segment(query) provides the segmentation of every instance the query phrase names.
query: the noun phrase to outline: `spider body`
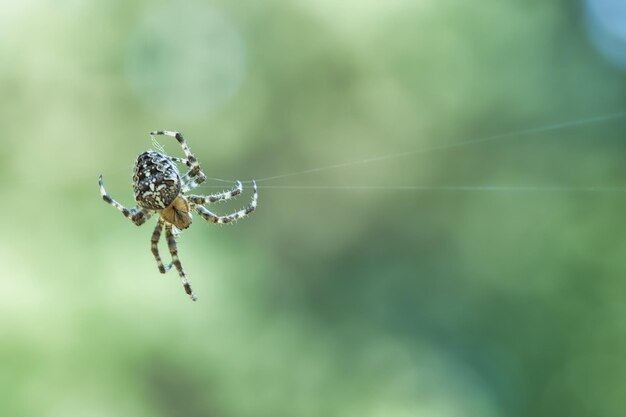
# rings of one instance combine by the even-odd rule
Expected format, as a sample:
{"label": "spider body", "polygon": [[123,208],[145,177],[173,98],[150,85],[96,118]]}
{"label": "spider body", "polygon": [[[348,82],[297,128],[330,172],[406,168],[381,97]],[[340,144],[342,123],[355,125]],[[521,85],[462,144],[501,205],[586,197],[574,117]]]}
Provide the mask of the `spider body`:
{"label": "spider body", "polygon": [[[238,180],[236,187],[231,190],[205,196],[184,194],[204,182],[206,176],[180,133],[169,131],[154,131],[151,135],[163,135],[173,137],[179,142],[185,154],[185,159],[171,156],[153,151],[147,151],[139,155],[135,163],[133,178],[133,188],[136,206],[128,209],[110,197],[105,191],[101,175],[99,179],[100,192],[104,201],[118,209],[126,217],[139,227],[154,214],[160,214],[151,239],[151,249],[161,273],[166,273],[174,265],[178,272],[186,292],[192,300],[196,299],[179,260],[175,236],[179,230],[188,228],[192,221],[192,211],[196,211],[200,216],[211,223],[226,224],[247,216],[255,210],[257,205],[257,188],[254,180],[252,200],[248,206],[236,212],[221,217],[206,209],[203,205],[230,199],[239,195],[242,191],[242,183]],[[173,261],[166,266],[163,265],[158,248],[158,244],[163,228],[165,228],[167,244]],[[176,165],[185,164],[189,170],[182,176]]]}
{"label": "spider body", "polygon": [[160,210],[169,207],[179,195],[182,187],[180,174],[174,162],[170,160],[167,156],[157,152],[151,151],[147,151],[138,156],[134,169],[133,182],[133,187],[136,203],[143,208],[151,210]]}

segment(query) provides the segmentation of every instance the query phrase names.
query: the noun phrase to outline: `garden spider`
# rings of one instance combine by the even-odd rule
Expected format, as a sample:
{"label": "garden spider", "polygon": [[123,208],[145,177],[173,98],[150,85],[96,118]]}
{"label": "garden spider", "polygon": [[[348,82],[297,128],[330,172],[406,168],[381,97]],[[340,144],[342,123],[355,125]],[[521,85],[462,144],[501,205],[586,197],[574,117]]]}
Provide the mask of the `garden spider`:
{"label": "garden spider", "polygon": [[[179,132],[167,131],[155,131],[150,133],[151,136],[162,135],[173,137],[180,143],[186,159],[171,156],[153,151],[147,151],[139,155],[134,165],[133,185],[134,195],[137,205],[133,208],[128,209],[110,197],[105,191],[101,174],[99,178],[99,186],[103,200],[116,208],[126,217],[139,227],[154,214],[158,213],[159,217],[151,239],[151,249],[161,273],[165,273],[174,265],[181,279],[186,292],[194,302],[196,298],[186,277],[179,259],[175,237],[180,230],[188,228],[192,221],[192,210],[211,223],[227,224],[247,216],[255,210],[257,205],[257,187],[254,180],[252,200],[247,207],[234,213],[223,216],[219,216],[206,209],[203,205],[231,199],[242,193],[242,182],[237,181],[234,189],[206,196],[184,194],[205,181],[206,177],[195,157],[191,152],[183,137]],[[164,226],[172,262],[164,267],[159,254],[158,243]],[[182,177],[175,164],[185,164],[189,169]]]}

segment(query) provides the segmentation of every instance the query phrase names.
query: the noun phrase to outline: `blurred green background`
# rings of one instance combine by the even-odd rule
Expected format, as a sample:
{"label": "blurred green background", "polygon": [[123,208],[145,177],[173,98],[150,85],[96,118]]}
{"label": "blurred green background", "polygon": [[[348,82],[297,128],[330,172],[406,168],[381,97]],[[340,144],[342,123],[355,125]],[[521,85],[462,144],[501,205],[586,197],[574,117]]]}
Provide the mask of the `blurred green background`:
{"label": "blurred green background", "polygon": [[[155,220],[138,229],[100,199],[96,180],[102,172],[108,192],[120,202],[132,206],[131,171],[136,155],[150,147],[149,130],[181,130],[209,177],[249,180],[626,110],[626,77],[615,54],[615,41],[606,49],[589,16],[588,4],[566,0],[487,0],[211,1],[201,2],[61,0],[2,1],[0,16],[0,122],[3,146],[0,155],[0,188],[4,209],[0,222],[0,416],[160,416],[279,417],[626,416],[626,386],[626,196],[625,192],[436,190],[440,186],[623,187],[626,120],[616,120],[261,182],[258,211],[250,218],[227,228],[208,224],[198,217],[179,239],[180,257],[199,299],[195,304],[186,297],[175,272],[159,275],[148,244]],[[434,186],[431,191],[302,189],[296,186],[341,186]],[[214,207],[225,214],[248,203],[249,190],[234,202]],[[213,193],[225,184],[209,180],[199,191]],[[175,156],[181,151],[164,137],[160,142]]]}

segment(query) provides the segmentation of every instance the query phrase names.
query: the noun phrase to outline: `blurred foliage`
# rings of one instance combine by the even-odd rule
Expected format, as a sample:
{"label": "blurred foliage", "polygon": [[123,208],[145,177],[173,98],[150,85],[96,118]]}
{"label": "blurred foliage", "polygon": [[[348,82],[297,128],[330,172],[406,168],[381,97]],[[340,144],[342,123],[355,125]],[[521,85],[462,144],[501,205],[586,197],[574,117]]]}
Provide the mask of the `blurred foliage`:
{"label": "blurred foliage", "polygon": [[[234,226],[216,227],[198,220],[179,239],[180,256],[200,301],[189,302],[174,271],[161,277],[149,251],[150,224],[138,229],[100,200],[96,178],[102,173],[109,193],[124,204],[132,205],[131,170],[135,156],[151,145],[147,132],[156,129],[182,130],[208,176],[232,179],[260,178],[598,115],[626,108],[626,75],[605,61],[593,48],[586,35],[582,7],[573,1],[482,0],[473,3],[448,0],[207,2],[36,0],[2,3],[0,35],[0,119],[4,148],[0,155],[0,190],[5,202],[0,239],[0,416],[151,416],[290,417],[521,416],[624,416],[626,253],[623,192],[521,192],[282,189],[261,188],[257,213]],[[460,186],[465,185],[591,187],[624,185],[623,143],[626,121],[613,121],[267,181],[266,185]],[[247,193],[234,202],[215,207],[222,214],[239,207],[249,197]],[[210,181],[199,190],[208,194],[224,184]],[[169,152],[180,154],[174,144],[161,141]]]}

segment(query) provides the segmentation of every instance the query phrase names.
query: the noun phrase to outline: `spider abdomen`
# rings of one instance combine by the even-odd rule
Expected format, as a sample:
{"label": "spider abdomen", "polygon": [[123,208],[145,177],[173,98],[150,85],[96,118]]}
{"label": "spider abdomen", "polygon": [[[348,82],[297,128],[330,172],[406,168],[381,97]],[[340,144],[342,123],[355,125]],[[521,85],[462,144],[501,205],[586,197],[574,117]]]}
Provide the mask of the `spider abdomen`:
{"label": "spider abdomen", "polygon": [[133,188],[136,202],[141,207],[152,210],[161,210],[170,206],[181,192],[181,179],[178,170],[173,162],[167,156],[150,150],[139,155],[135,164],[133,180]]}

